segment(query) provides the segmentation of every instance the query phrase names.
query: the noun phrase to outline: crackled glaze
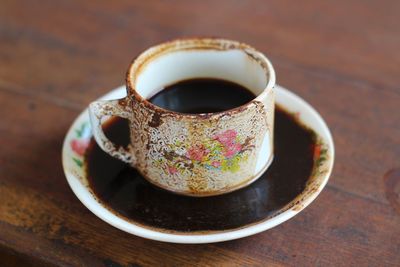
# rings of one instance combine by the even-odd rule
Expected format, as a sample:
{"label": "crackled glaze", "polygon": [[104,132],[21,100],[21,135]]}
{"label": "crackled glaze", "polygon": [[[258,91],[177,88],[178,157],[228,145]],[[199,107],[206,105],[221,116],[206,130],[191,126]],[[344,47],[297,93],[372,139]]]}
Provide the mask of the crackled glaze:
{"label": "crackled glaze", "polygon": [[[262,103],[254,102],[239,112],[223,113],[216,117],[199,117],[172,116],[168,113],[157,113],[145,105],[136,101],[132,108],[133,112],[131,128],[131,139],[135,146],[136,167],[147,177],[151,178],[153,182],[167,188],[173,188],[179,191],[189,190],[193,192],[206,192],[234,186],[243,182],[243,176],[251,179],[255,166],[258,152],[264,137],[274,125],[268,124],[269,116],[273,117],[273,112],[268,116]],[[158,123],[153,123],[156,115]],[[146,150],[138,149],[145,146]]]}

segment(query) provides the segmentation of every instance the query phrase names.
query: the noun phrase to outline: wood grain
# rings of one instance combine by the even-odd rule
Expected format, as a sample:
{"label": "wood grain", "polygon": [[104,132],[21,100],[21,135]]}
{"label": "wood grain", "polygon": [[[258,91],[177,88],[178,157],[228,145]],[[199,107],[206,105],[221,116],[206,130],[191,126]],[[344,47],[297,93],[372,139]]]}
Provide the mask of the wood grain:
{"label": "wood grain", "polygon": [[[298,3],[291,1],[99,1],[43,1],[39,2],[0,0],[0,153],[0,265],[12,266],[27,262],[37,266],[147,266],[161,265],[244,266],[311,266],[398,266],[400,262],[400,216],[398,212],[400,189],[400,161],[400,52],[399,1],[305,1]],[[276,68],[278,83],[289,88],[313,104],[326,120],[334,136],[336,155],[334,171],[326,189],[312,205],[293,219],[269,231],[240,240],[206,245],[176,245],[147,240],[124,233],[103,222],[87,210],[76,198],[66,183],[61,166],[61,146],[66,131],[77,114],[92,100],[123,83],[125,71],[132,58],[149,46],[172,38],[201,35],[226,37],[246,42],[267,54]]]}

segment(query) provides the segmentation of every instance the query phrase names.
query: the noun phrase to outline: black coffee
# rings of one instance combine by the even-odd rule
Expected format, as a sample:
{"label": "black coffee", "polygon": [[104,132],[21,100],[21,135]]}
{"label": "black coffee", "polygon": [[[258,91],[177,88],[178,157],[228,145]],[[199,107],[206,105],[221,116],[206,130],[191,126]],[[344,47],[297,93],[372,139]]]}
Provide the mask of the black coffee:
{"label": "black coffee", "polygon": [[149,101],[156,105],[165,109],[183,113],[205,113],[218,112],[231,109],[245,104],[255,98],[254,94],[246,88],[238,84],[228,81],[219,79],[207,78],[185,80],[168,86],[149,99]]}

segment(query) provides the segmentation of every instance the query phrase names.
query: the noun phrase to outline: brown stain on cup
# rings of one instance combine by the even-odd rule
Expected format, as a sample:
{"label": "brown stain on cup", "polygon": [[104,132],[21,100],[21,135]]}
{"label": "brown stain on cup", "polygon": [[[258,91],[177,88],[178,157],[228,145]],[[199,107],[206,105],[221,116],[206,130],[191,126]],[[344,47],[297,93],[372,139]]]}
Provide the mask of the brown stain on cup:
{"label": "brown stain on cup", "polygon": [[400,168],[390,169],[383,177],[384,184],[384,188],[386,197],[390,204],[397,213],[400,214]]}

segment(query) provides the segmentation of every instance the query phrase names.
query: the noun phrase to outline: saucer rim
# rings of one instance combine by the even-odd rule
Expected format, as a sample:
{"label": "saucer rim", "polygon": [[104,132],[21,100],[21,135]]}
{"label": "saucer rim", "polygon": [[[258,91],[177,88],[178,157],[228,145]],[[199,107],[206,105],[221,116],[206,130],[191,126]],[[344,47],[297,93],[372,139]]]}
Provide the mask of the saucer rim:
{"label": "saucer rim", "polygon": [[[317,122],[324,138],[329,150],[327,170],[323,178],[316,191],[305,197],[298,208],[282,208],[283,211],[276,214],[271,217],[234,229],[229,229],[215,232],[213,231],[201,233],[180,233],[149,227],[142,226],[111,212],[108,207],[105,207],[102,203],[81,180],[86,178],[78,177],[80,176],[67,170],[67,162],[72,160],[67,155],[68,140],[75,126],[81,121],[88,117],[88,108],[86,107],[76,118],[68,130],[63,143],[62,156],[63,169],[68,183],[74,193],[81,202],[86,207],[99,218],[117,228],[131,234],[145,238],[165,242],[194,244],[219,242],[232,240],[256,234],[274,227],[288,220],[300,212],[315,200],[327,183],[332,172],[334,160],[334,145],[331,133],[327,125],[320,114],[308,103],[300,97],[282,86],[275,85],[275,95],[279,94],[283,97],[290,98],[294,101],[299,102],[299,105],[303,107],[301,111],[307,110]],[[113,99],[126,96],[126,90],[125,86],[120,86],[110,91],[106,94],[98,99]],[[287,106],[283,105],[277,101],[277,104],[290,112]],[[308,125],[313,130],[318,127],[312,127]]]}

